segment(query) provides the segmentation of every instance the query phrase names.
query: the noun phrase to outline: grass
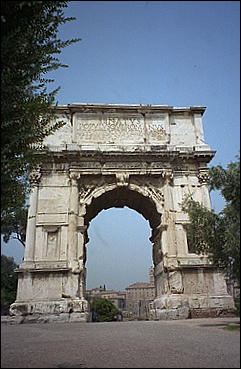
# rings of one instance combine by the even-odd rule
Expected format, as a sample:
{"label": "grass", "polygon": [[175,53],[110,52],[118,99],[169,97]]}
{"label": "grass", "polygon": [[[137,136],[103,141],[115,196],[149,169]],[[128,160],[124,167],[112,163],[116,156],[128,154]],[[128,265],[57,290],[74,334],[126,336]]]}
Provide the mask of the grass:
{"label": "grass", "polygon": [[224,329],[232,331],[240,330],[240,324],[231,324],[225,327],[224,328]]}

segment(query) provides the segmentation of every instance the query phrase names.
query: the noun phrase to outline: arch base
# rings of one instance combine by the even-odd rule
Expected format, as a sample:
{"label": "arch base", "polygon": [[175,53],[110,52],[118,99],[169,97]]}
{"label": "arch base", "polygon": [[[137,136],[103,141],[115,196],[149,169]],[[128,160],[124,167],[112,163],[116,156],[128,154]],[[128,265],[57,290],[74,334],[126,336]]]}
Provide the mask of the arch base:
{"label": "arch base", "polygon": [[171,295],[164,295],[154,300],[150,307],[150,320],[174,320],[178,319],[201,318],[215,317],[229,315],[233,315],[235,312],[235,308],[234,304],[233,299],[230,295],[217,296],[197,295],[183,295],[173,294]]}
{"label": "arch base", "polygon": [[21,323],[32,323],[61,322],[85,322],[89,321],[88,302],[84,299],[69,299],[64,299],[59,300],[39,301],[26,301],[16,302],[11,305],[9,311],[11,316],[18,317],[22,317]]}

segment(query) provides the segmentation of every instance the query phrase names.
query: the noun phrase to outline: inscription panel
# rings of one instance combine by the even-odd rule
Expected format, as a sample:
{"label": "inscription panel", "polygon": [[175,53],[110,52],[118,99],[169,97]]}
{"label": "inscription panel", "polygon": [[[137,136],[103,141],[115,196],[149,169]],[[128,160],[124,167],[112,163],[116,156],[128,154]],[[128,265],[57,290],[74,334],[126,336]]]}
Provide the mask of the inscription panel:
{"label": "inscription panel", "polygon": [[123,115],[125,114],[117,115],[116,113],[88,114],[82,114],[76,113],[74,117],[74,141],[78,143],[89,144],[87,143],[110,144],[137,143],[141,144],[144,143],[144,119],[141,115],[133,114]]}
{"label": "inscription panel", "polygon": [[150,138],[152,142],[166,141],[167,137],[165,127],[165,115],[151,118],[150,116],[145,120],[143,114],[133,113],[123,114],[111,113],[101,113],[97,114],[91,113],[75,113],[73,123],[73,142],[86,145],[89,144],[115,144],[119,145],[132,144],[148,144]]}
{"label": "inscription panel", "polygon": [[169,138],[168,136],[169,130],[168,114],[147,114],[146,117],[146,129],[148,138],[148,142],[151,143],[167,142]]}

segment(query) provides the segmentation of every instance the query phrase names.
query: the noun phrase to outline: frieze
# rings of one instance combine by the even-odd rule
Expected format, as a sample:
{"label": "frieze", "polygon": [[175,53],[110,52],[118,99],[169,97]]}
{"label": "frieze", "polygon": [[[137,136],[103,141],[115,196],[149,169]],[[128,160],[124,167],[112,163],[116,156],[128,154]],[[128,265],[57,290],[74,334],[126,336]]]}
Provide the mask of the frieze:
{"label": "frieze", "polygon": [[103,166],[104,170],[106,167],[106,169],[111,168],[111,169],[116,168],[116,169],[123,168],[129,169],[136,168],[148,168],[148,164],[147,163],[135,162],[106,162]]}

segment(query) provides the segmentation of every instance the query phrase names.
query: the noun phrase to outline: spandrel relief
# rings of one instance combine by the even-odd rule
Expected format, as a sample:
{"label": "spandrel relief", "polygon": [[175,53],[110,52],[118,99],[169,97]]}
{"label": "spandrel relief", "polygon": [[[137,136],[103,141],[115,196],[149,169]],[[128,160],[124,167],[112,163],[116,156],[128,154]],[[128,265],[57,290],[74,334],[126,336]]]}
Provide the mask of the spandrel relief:
{"label": "spandrel relief", "polygon": [[150,194],[150,197],[153,197],[157,199],[157,201],[161,203],[161,205],[164,205],[164,196],[163,191],[158,188],[150,187],[148,187],[148,190]]}
{"label": "spandrel relief", "polygon": [[79,197],[80,203],[83,203],[89,196],[96,187],[95,185],[81,185],[79,188]]}

